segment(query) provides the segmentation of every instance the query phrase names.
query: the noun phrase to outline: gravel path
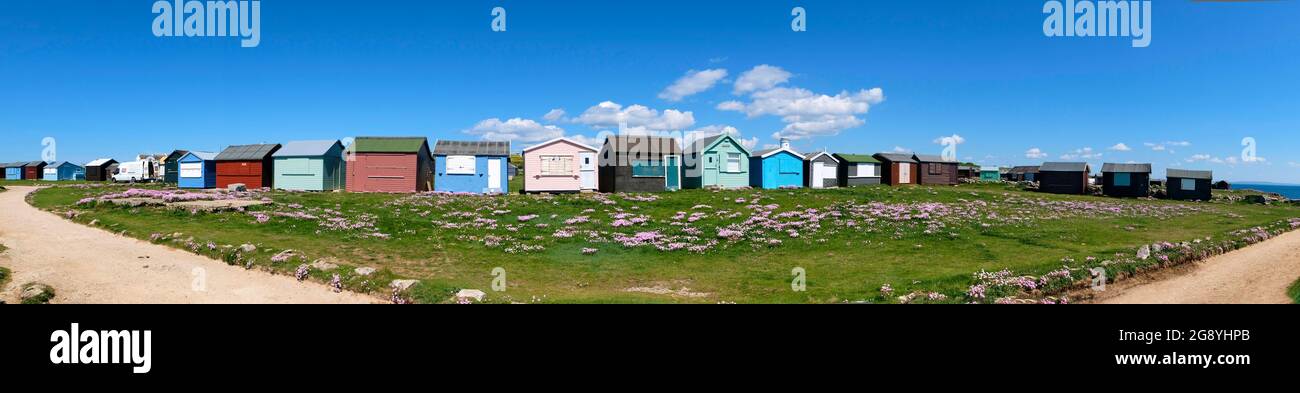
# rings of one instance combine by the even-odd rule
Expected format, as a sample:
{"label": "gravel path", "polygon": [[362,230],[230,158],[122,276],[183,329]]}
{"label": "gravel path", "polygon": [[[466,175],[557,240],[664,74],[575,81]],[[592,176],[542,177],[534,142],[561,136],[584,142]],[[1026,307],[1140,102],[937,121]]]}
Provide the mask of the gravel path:
{"label": "gravel path", "polygon": [[13,280],[0,291],[0,299],[17,304],[21,284],[34,281],[48,284],[56,290],[55,303],[137,304],[196,303],[236,304],[253,303],[376,303],[379,299],[350,292],[334,293],[322,284],[298,282],[292,278],[229,266],[219,261],[80,225],[35,208],[25,202],[25,196],[38,188],[32,187],[12,187],[6,192],[0,192],[0,243],[10,248],[0,255],[0,264],[13,270]]}
{"label": "gravel path", "polygon": [[1113,304],[1195,304],[1218,303],[1241,304],[1289,304],[1293,302],[1286,294],[1287,289],[1300,275],[1300,231],[1292,231],[1256,245],[1211,258],[1187,268],[1174,268],[1172,272],[1157,273],[1144,277],[1140,276],[1108,287],[1106,292],[1094,299],[1094,303]]}

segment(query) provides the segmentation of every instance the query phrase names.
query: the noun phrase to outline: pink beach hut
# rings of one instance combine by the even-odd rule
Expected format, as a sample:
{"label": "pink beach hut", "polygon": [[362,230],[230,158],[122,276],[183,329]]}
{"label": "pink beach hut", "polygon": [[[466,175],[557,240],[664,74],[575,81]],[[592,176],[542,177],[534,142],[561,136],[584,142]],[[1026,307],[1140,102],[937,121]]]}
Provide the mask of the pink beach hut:
{"label": "pink beach hut", "polygon": [[597,169],[597,149],[567,138],[557,138],[523,149],[524,167],[524,193],[567,193],[590,192],[598,190]]}

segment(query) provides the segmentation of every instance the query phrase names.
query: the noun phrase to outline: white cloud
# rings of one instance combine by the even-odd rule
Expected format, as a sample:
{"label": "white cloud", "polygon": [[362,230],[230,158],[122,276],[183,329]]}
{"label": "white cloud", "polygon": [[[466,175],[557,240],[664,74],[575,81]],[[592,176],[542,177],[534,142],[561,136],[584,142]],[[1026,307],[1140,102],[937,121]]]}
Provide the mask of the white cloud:
{"label": "white cloud", "polygon": [[1065,160],[1088,159],[1098,159],[1102,157],[1104,153],[1096,152],[1090,147],[1086,147],[1079,149],[1077,149],[1072,152],[1061,155],[1059,159]]}
{"label": "white cloud", "polygon": [[716,109],[724,111],[729,111],[744,112],[745,108],[744,104],[738,101],[725,101],[717,105]]}
{"label": "white cloud", "polygon": [[1168,141],[1160,143],[1147,142],[1143,144],[1147,147],[1154,151],[1169,151],[1172,155],[1176,151],[1169,147],[1187,147],[1191,145],[1191,143],[1187,141]]}
{"label": "white cloud", "polygon": [[543,125],[533,120],[528,119],[514,118],[504,121],[497,118],[491,118],[479,122],[472,128],[464,131],[465,133],[478,136],[484,140],[521,142],[522,143],[532,143],[544,141],[564,136],[564,129],[551,125]]}
{"label": "white cloud", "polygon": [[893,152],[898,153],[906,153],[911,152],[911,150],[900,146],[896,146],[893,148]]}
{"label": "white cloud", "polygon": [[1292,161],[1293,162],[1288,162],[1288,165],[1291,167],[1296,168],[1300,168],[1300,163],[1299,163]]}
{"label": "white cloud", "polygon": [[677,80],[658,95],[659,98],[674,102],[680,101],[684,98],[713,88],[716,83],[728,75],[727,69],[710,69],[701,71],[691,70]]}
{"label": "white cloud", "polygon": [[1169,142],[1165,142],[1166,145],[1170,146],[1187,147],[1191,145],[1191,143],[1187,141],[1173,141]]}
{"label": "white cloud", "polygon": [[722,134],[731,135],[738,142],[747,149],[752,150],[758,145],[759,140],[756,136],[748,139],[743,138],[740,131],[735,127],[727,125],[709,125],[686,133],[684,138],[683,145],[689,144],[696,140]]}
{"label": "white cloud", "polygon": [[1193,162],[1206,161],[1214,158],[1209,155],[1205,154],[1198,154],[1190,157],[1185,160],[1185,161],[1190,163]]}
{"label": "white cloud", "polygon": [[618,128],[620,123],[625,123],[630,131],[666,131],[683,130],[693,126],[695,121],[692,111],[682,112],[677,110],[669,109],[662,112],[640,105],[632,105],[625,108],[621,105],[610,101],[606,101],[589,108],[571,121],[597,129]]}
{"label": "white cloud", "polygon": [[1031,159],[1041,159],[1045,158],[1049,155],[1036,147],[1030,149],[1025,152],[1025,157]]}
{"label": "white cloud", "polygon": [[965,143],[965,139],[958,134],[954,134],[950,136],[944,136],[933,140],[933,143],[946,146],[951,144],[954,145],[959,145]]}
{"label": "white cloud", "polygon": [[565,110],[557,108],[558,109],[553,109],[545,114],[542,118],[548,122],[553,123],[558,122],[562,120],[566,114]]}
{"label": "white cloud", "polygon": [[738,95],[756,91],[767,90],[787,82],[790,78],[793,75],[779,67],[764,64],[757,66],[752,69],[741,74],[739,78],[734,82],[734,89],[733,93]]}
{"label": "white cloud", "polygon": [[751,95],[752,102],[745,104],[733,101],[725,102],[719,105],[718,109],[741,111],[751,118],[767,115],[781,117],[786,126],[773,136],[777,138],[804,139],[812,137],[834,135],[845,129],[857,127],[866,123],[857,116],[867,113],[872,105],[880,103],[884,100],[883,91],[878,88],[861,90],[856,93],[842,92],[834,96],[813,93],[807,89],[782,87],[756,92]]}
{"label": "white cloud", "polygon": [[568,138],[580,143],[590,146],[595,147],[598,149],[602,146],[605,140],[605,136],[589,137],[582,135],[569,135]]}
{"label": "white cloud", "polygon": [[1109,148],[1109,150],[1114,151],[1120,151],[1124,152],[1131,151],[1132,149],[1124,143],[1117,143]]}

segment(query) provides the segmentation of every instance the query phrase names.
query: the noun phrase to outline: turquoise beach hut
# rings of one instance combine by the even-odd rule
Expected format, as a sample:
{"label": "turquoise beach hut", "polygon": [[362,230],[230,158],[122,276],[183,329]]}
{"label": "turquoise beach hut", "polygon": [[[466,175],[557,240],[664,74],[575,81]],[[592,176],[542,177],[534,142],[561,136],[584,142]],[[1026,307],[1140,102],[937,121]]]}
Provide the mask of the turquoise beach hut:
{"label": "turquoise beach hut", "polygon": [[753,153],[750,158],[750,183],[752,187],[767,189],[790,188],[801,188],[804,183],[804,162],[806,158],[801,154],[791,149],[789,139],[781,139],[781,147],[775,149],[761,150]]}
{"label": "turquoise beach hut", "polygon": [[216,163],[215,159],[218,154],[211,152],[205,152],[191,151],[182,156],[178,160],[178,187],[184,189],[207,189],[216,187]]}
{"label": "turquoise beach hut", "polygon": [[325,140],[323,141],[300,141],[287,143],[273,155],[275,161],[274,168],[274,188],[283,190],[304,191],[326,191],[341,190],[345,188],[346,176],[343,145],[337,140]]}
{"label": "turquoise beach hut", "polygon": [[730,135],[718,135],[697,140],[689,145],[685,153],[684,172],[684,184],[686,188],[742,188],[750,186],[750,168],[749,157],[751,153]]}
{"label": "turquoise beach hut", "polygon": [[59,161],[45,167],[43,174],[43,180],[48,181],[64,181],[85,180],[85,167],[65,161]]}

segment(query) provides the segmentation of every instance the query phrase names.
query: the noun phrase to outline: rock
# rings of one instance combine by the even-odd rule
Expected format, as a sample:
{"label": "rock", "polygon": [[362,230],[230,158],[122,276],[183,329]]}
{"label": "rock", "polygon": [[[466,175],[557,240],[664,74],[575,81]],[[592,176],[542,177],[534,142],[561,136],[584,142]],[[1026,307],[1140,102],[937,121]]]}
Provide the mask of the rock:
{"label": "rock", "polygon": [[364,276],[368,276],[376,272],[376,268],[366,267],[359,267],[353,271],[358,275]]}
{"label": "rock", "polygon": [[234,184],[230,184],[227,189],[231,192],[246,192],[248,187],[244,184],[240,183],[236,183]]}
{"label": "rock", "polygon": [[458,292],[455,296],[455,300],[460,301],[466,300],[470,300],[474,302],[481,302],[486,297],[486,293],[480,290],[470,289],[465,289]]}
{"label": "rock", "polygon": [[339,266],[336,264],[324,261],[325,260],[317,260],[311,264],[311,267],[321,271],[330,271],[338,268]]}
{"label": "rock", "polygon": [[395,280],[390,283],[390,287],[391,287],[400,291],[404,291],[415,285],[419,283],[419,280]]}
{"label": "rock", "polygon": [[96,218],[95,220],[92,220],[89,224],[89,226],[96,226],[100,223],[99,222]]}
{"label": "rock", "polygon": [[54,297],[54,292],[52,288],[47,285],[38,283],[30,283],[25,285],[20,297],[24,304],[44,304]]}
{"label": "rock", "polygon": [[243,244],[240,248],[242,252],[247,253],[251,253],[256,251],[257,247],[251,244]]}
{"label": "rock", "polygon": [[1248,203],[1255,204],[1268,204],[1268,199],[1263,195],[1247,195],[1244,200]]}

